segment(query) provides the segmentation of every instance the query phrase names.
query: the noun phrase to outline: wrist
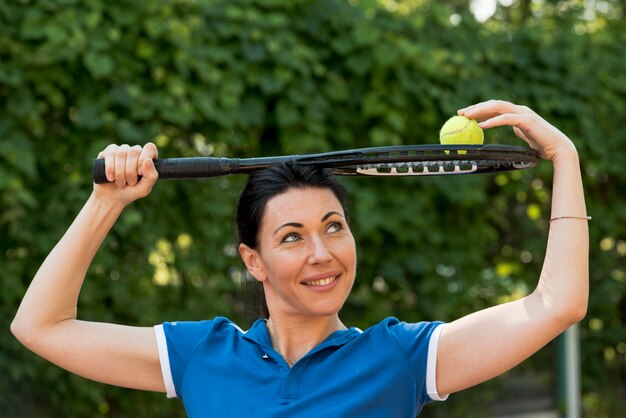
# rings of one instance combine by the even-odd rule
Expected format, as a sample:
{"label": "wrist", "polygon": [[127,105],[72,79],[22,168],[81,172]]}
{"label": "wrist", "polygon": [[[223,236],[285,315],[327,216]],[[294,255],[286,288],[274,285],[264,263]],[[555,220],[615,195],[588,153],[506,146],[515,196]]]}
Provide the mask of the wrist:
{"label": "wrist", "polygon": [[579,158],[578,153],[574,145],[572,144],[569,146],[564,146],[557,150],[552,157],[552,161],[555,166],[560,165],[568,165],[575,164],[577,167],[579,164]]}
{"label": "wrist", "polygon": [[93,191],[89,198],[89,203],[93,204],[97,210],[102,210],[108,212],[112,212],[121,213],[127,204],[123,202],[112,199],[106,196],[101,195],[95,191]]}

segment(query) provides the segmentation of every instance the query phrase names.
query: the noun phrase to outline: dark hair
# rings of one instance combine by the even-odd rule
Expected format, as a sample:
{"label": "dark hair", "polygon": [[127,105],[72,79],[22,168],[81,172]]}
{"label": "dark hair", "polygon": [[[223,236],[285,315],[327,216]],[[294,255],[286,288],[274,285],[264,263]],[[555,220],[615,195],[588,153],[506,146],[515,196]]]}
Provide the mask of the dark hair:
{"label": "dark hair", "polygon": [[348,196],[346,190],[329,169],[324,169],[290,162],[271,167],[250,175],[248,180],[240,195],[236,211],[236,229],[239,242],[244,244],[251,248],[256,248],[258,244],[258,233],[263,217],[266,204],[273,197],[293,188],[301,188],[310,187],[328,189],[333,192],[343,208],[346,221],[349,222],[348,203]]}
{"label": "dark hair", "polygon": [[[289,189],[310,187],[327,189],[333,192],[343,208],[346,221],[349,223],[348,203],[348,196],[344,187],[335,177],[329,169],[322,169],[290,162],[274,166],[250,175],[240,195],[236,210],[235,218],[238,241],[256,250],[258,244],[258,234],[263,218],[266,205],[271,198],[285,192]],[[259,317],[269,318],[269,311],[265,299],[262,284],[247,275],[244,281],[245,318],[250,324]]]}

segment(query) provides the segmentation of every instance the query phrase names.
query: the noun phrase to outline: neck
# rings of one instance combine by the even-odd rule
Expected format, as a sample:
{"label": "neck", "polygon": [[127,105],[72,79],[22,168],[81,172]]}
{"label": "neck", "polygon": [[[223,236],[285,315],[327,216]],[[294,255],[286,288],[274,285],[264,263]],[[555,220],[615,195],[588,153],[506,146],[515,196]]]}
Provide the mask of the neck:
{"label": "neck", "polygon": [[334,315],[326,317],[304,318],[284,317],[280,315],[270,315],[267,325],[274,349],[284,357],[287,363],[291,366],[305,355],[313,348],[324,340],[335,331],[347,329],[340,320],[338,315]]}

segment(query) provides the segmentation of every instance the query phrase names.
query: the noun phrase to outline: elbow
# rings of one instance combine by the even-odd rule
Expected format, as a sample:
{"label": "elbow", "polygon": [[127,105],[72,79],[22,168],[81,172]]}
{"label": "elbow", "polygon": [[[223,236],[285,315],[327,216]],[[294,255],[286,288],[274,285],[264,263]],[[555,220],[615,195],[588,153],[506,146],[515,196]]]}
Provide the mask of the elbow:
{"label": "elbow", "polygon": [[539,304],[539,309],[542,313],[542,316],[560,329],[564,330],[574,324],[583,320],[587,314],[588,304],[588,290],[587,286],[582,286],[578,287],[577,291],[565,292],[560,292],[550,291],[544,286],[539,285],[532,296]]}
{"label": "elbow", "polygon": [[10,330],[12,334],[20,343],[31,351],[44,357],[44,353],[49,349],[51,343],[64,338],[63,335],[58,333],[58,327],[63,321],[51,323],[47,322],[42,322],[28,318],[18,312],[16,316],[10,324]]}
{"label": "elbow", "polygon": [[46,350],[52,338],[55,339],[63,338],[63,335],[58,334],[59,326],[66,321],[75,319],[75,317],[63,316],[53,320],[49,319],[52,315],[38,313],[31,310],[23,310],[20,308],[12,321],[10,325],[10,330],[13,336],[23,345],[30,350],[38,354]]}
{"label": "elbow", "polygon": [[34,352],[37,344],[37,336],[39,333],[35,331],[31,325],[21,319],[17,316],[12,322],[10,326],[10,330],[13,336],[24,346]]}
{"label": "elbow", "polygon": [[559,323],[563,325],[560,327],[564,330],[577,323],[584,319],[587,313],[587,301],[574,304],[570,304],[560,309],[555,310],[554,316]]}
{"label": "elbow", "polygon": [[30,333],[29,334],[28,329],[18,317],[17,317],[12,320],[10,327],[10,330],[13,336],[22,344],[27,347],[32,344],[31,337],[29,337]]}
{"label": "elbow", "polygon": [[573,323],[577,323],[583,320],[585,317],[587,313],[587,303],[585,302],[584,306],[581,306],[572,313]]}
{"label": "elbow", "polygon": [[572,325],[581,321],[585,318],[588,308],[588,290],[581,290],[577,297],[572,298],[572,299],[565,309],[567,315]]}

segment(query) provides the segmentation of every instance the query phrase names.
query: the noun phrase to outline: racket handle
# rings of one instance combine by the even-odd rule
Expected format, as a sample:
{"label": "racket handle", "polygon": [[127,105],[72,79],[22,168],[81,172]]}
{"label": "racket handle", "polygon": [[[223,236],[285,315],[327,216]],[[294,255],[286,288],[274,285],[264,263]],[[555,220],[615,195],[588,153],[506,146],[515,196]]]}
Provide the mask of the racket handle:
{"label": "racket handle", "polygon": [[[223,176],[239,172],[239,168],[238,159],[211,157],[195,157],[191,158],[180,158],[154,159],[154,165],[159,175],[159,179],[194,179]],[[109,182],[106,177],[104,159],[95,159],[93,162],[93,179],[96,184],[101,184]]]}

